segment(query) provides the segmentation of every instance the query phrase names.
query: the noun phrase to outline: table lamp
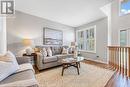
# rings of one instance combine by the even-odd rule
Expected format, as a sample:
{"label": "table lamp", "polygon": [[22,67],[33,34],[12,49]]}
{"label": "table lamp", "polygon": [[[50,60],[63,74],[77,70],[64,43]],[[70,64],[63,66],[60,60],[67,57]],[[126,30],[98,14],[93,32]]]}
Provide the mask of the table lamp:
{"label": "table lamp", "polygon": [[32,55],[30,54],[34,51],[33,50],[31,47],[32,44],[32,40],[30,39],[23,39],[22,43],[24,44],[22,45],[26,46],[26,49],[25,50],[27,55]]}
{"label": "table lamp", "polygon": [[71,42],[71,46],[74,54],[75,59],[76,58],[78,53],[77,52],[77,43],[75,42]]}

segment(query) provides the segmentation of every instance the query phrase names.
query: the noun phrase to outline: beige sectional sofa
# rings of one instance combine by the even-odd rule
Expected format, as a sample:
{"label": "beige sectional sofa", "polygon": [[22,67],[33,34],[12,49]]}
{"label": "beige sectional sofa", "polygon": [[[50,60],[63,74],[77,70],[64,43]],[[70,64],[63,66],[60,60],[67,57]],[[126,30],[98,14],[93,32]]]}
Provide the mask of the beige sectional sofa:
{"label": "beige sectional sofa", "polygon": [[[72,53],[70,49],[69,52],[67,53],[69,54],[62,54],[62,49],[64,48],[62,47],[67,48],[69,49],[68,46],[37,46],[35,47],[41,51],[39,52],[37,52],[37,59],[36,64],[38,69],[40,70],[52,67],[57,66],[62,64],[58,61],[61,59],[70,57],[74,57],[73,51]],[[48,47],[51,48],[52,52],[52,56],[48,57],[50,56],[45,57],[43,56],[42,49],[45,48],[47,49]]]}

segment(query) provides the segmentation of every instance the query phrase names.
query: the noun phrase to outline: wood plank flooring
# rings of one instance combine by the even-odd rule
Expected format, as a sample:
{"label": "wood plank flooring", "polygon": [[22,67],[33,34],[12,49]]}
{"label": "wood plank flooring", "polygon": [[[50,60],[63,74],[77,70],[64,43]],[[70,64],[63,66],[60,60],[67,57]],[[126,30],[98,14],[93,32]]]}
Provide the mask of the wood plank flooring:
{"label": "wood plank flooring", "polygon": [[[130,78],[128,78],[121,74],[117,72],[111,77],[111,78],[108,82],[105,87],[130,87]],[[112,67],[106,64],[96,62],[87,60],[83,62],[85,62],[85,63],[93,65],[107,69],[114,69]]]}
{"label": "wood plank flooring", "polygon": [[[128,78],[124,76],[117,72],[111,77],[111,78],[108,82],[105,87],[130,87],[130,78]],[[107,69],[114,69],[112,67],[107,64],[105,64],[101,63],[88,60],[85,60],[84,63],[91,64],[91,65],[95,65],[95,66]],[[36,73],[39,73],[43,71],[41,71],[39,72],[36,67],[35,69]]]}

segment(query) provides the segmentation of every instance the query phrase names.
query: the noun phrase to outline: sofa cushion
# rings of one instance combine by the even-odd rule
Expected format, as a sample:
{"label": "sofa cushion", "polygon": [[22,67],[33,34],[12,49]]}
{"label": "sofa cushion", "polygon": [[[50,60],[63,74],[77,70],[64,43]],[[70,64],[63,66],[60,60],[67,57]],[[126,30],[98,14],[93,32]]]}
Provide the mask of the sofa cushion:
{"label": "sofa cushion", "polygon": [[52,57],[46,57],[43,59],[43,63],[48,63],[53,62],[58,60],[59,59],[55,56],[50,56]]}
{"label": "sofa cushion", "polygon": [[61,59],[68,57],[66,56],[68,55],[61,54],[57,55],[54,56],[57,56],[58,60]]}
{"label": "sofa cushion", "polygon": [[57,56],[58,60],[60,59],[73,57],[73,54],[61,54],[57,55],[54,56]]}
{"label": "sofa cushion", "polygon": [[62,47],[60,46],[54,46],[56,47],[51,47],[53,55],[60,54],[62,53]]}

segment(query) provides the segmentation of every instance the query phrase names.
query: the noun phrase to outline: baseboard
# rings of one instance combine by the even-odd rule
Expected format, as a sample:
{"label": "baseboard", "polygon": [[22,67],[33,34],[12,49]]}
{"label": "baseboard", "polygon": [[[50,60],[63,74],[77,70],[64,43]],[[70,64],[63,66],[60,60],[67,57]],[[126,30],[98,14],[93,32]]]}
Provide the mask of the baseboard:
{"label": "baseboard", "polygon": [[89,58],[84,58],[87,60],[89,60],[102,63],[107,64],[109,63],[107,62],[102,60]]}

